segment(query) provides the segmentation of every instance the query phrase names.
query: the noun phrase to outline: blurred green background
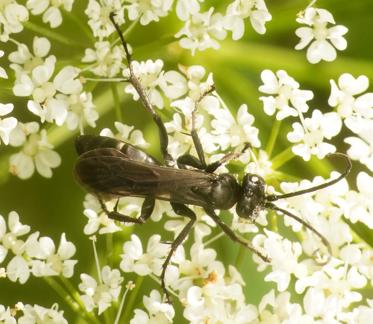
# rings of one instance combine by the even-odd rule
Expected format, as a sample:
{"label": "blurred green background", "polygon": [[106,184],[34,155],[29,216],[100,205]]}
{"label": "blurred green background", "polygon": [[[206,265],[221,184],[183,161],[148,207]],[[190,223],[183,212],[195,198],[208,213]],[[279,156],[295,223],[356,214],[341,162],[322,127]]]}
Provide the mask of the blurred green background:
{"label": "blurred green background", "polygon": [[[342,73],[347,72],[357,76],[363,73],[373,80],[373,0],[338,0],[318,1],[316,6],[330,10],[337,23],[350,28],[347,35],[348,47],[346,51],[338,53],[337,61],[310,65],[306,60],[306,52],[293,50],[298,41],[294,32],[298,25],[295,20],[296,14],[307,6],[308,1],[292,0],[267,0],[266,4],[273,20],[266,24],[267,30],[265,35],[257,35],[247,21],[244,39],[236,42],[224,41],[219,51],[210,50],[191,56],[189,52],[181,49],[172,37],[181,27],[181,22],[171,15],[147,26],[136,25],[127,39],[133,47],[135,59],[164,59],[166,70],[177,69],[177,64],[191,65],[202,64],[208,72],[213,72],[217,90],[234,113],[242,103],[248,104],[249,112],[257,118],[255,124],[260,130],[260,138],[264,148],[275,119],[263,114],[258,87],[261,83],[260,72],[264,69],[284,69],[301,84],[301,88],[311,90],[316,94],[309,107],[328,111],[327,101],[330,89],[329,80],[338,78]],[[49,236],[58,244],[61,233],[65,232],[68,239],[77,245],[75,277],[71,281],[77,286],[80,281],[79,274],[83,272],[90,273],[94,267],[91,243],[82,232],[87,219],[82,213],[85,192],[74,182],[73,169],[75,159],[74,140],[76,134],[65,129],[47,126],[49,138],[62,158],[62,165],[54,171],[52,179],[46,179],[37,174],[25,182],[8,174],[8,156],[18,150],[0,145],[0,214],[7,218],[8,213],[13,210],[19,212],[22,223],[30,225],[33,231],[40,231],[41,236]],[[59,66],[70,64],[77,65],[87,47],[93,47],[93,38],[87,25],[84,13],[87,1],[75,1],[72,13],[64,13],[63,25],[51,31],[42,24],[40,17],[33,16],[23,32],[12,37],[31,46],[33,36],[47,35],[52,43],[51,54],[56,55]],[[144,109],[123,93],[123,84],[91,84],[87,87],[94,90],[95,103],[101,115],[96,129],[86,129],[86,133],[97,134],[104,127],[112,128],[115,117],[112,87],[116,87],[120,95],[124,122],[142,130],[147,141],[152,143],[150,152],[159,157],[157,131]],[[0,280],[0,304],[12,305],[19,301],[49,307],[57,301],[70,321],[74,317],[64,302],[42,279],[32,278],[24,285]],[[248,303],[257,303],[271,285],[263,281],[264,275],[254,270],[249,252],[239,253],[239,248],[225,237],[213,244],[219,252],[218,258],[227,265],[239,261],[240,269],[243,274],[249,274],[251,278],[245,278]],[[319,174],[327,176],[330,164],[313,161],[307,163],[297,157],[281,169],[300,178],[309,178]],[[9,81],[0,80],[0,103],[13,102],[15,106],[14,115],[22,121],[38,120],[26,108],[26,100],[13,97],[11,89],[14,76],[10,73]],[[171,237],[161,229],[163,221],[132,228],[143,238],[158,231],[166,239]],[[272,156],[280,153],[290,145],[285,138],[290,126],[290,122],[284,122]],[[142,308],[141,295],[150,293],[150,287],[158,287],[151,279],[145,279],[142,290],[133,306]],[[372,245],[372,234],[361,226],[354,227]],[[1,49],[8,53],[15,50],[14,43],[1,44]],[[363,168],[355,162],[350,184],[354,187],[354,175]],[[205,5],[217,3],[222,12],[228,1],[206,1]],[[336,145],[342,153],[348,147],[341,142]],[[4,57],[0,59],[0,66],[7,67],[8,61]],[[100,237],[99,245],[104,246],[104,239]],[[130,232],[119,234],[129,238]],[[163,111],[164,117],[171,115]],[[125,280],[135,277],[125,276]]]}

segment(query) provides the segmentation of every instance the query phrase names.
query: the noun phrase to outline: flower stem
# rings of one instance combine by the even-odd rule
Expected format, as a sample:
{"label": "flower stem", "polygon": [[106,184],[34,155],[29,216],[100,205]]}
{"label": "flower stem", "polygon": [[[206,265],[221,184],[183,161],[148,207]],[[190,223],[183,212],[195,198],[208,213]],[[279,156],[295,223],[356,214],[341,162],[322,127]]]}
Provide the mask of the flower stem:
{"label": "flower stem", "polygon": [[117,84],[115,83],[111,83],[111,87],[113,96],[115,112],[117,121],[123,122],[123,117],[121,108],[120,103],[119,95],[118,93]]}
{"label": "flower stem", "polygon": [[271,130],[271,133],[265,149],[269,157],[269,159],[273,151],[274,146],[278,136],[281,125],[281,120],[277,120],[277,118]]}
{"label": "flower stem", "polygon": [[74,300],[66,289],[53,278],[51,277],[43,277],[43,278],[46,282],[69,306],[73,311],[81,316],[91,323],[97,324],[99,323],[95,317],[85,311],[84,306],[83,308]]}
{"label": "flower stem", "polygon": [[216,240],[220,238],[225,235],[224,232],[220,232],[220,233],[216,235],[209,240],[205,242],[204,243],[205,248],[207,246]]}
{"label": "flower stem", "polygon": [[272,159],[272,166],[273,170],[276,170],[288,161],[292,159],[295,155],[292,151],[292,149],[293,148],[289,147],[277,155]]}
{"label": "flower stem", "polygon": [[239,248],[235,263],[235,266],[238,270],[241,269],[243,262],[245,259],[248,251],[245,247],[241,245]]}
{"label": "flower stem", "polygon": [[[68,279],[64,277],[61,275],[59,278],[61,281],[64,287],[70,294],[81,307],[85,307],[84,306],[79,297],[79,295]],[[75,297],[77,296],[78,298]]]}
{"label": "flower stem", "polygon": [[84,48],[85,46],[84,44],[76,42],[70,38],[64,36],[62,35],[64,34],[55,32],[48,28],[40,26],[29,21],[28,21],[24,23],[25,28],[30,30],[36,33],[44,36],[50,39],[52,39],[65,45],[70,46],[68,47],[75,46],[80,48]]}
{"label": "flower stem", "polygon": [[127,294],[129,290],[129,287],[127,287],[127,288],[123,294],[118,310],[114,323],[115,324],[119,324],[120,319],[123,311],[124,304]]}
{"label": "flower stem", "polygon": [[128,302],[126,306],[126,310],[123,316],[124,316],[123,322],[121,323],[129,323],[130,317],[132,313],[133,307],[140,289],[142,285],[144,278],[143,276],[138,276],[135,282],[135,287],[129,296]]}
{"label": "flower stem", "polygon": [[95,242],[96,242],[96,237],[92,238],[92,244],[94,255],[97,271],[98,277],[100,284],[102,284],[101,269],[98,256],[97,250]]}

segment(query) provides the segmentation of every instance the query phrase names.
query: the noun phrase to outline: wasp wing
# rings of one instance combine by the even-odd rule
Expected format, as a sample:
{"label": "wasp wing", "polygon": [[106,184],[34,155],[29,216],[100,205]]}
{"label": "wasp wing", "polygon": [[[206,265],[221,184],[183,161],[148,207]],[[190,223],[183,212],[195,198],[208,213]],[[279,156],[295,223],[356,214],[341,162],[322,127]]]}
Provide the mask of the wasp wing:
{"label": "wasp wing", "polygon": [[178,169],[150,164],[132,160],[119,150],[110,148],[98,148],[85,153],[80,156],[75,167],[75,172],[79,182],[91,192],[101,195],[110,197],[127,196],[138,196],[142,197],[151,196],[155,198],[188,204],[204,206],[207,201],[193,189],[198,188],[201,192],[201,188],[205,188],[207,193],[211,187],[211,183],[215,180],[216,175],[194,170]]}

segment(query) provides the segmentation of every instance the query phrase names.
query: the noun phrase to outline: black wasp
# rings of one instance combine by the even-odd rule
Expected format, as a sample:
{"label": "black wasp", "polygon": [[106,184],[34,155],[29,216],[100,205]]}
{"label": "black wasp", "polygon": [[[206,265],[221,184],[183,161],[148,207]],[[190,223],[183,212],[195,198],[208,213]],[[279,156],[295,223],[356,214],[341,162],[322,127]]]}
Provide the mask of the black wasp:
{"label": "black wasp", "polygon": [[[191,219],[172,243],[170,251],[163,265],[163,270],[161,276],[161,283],[167,297],[168,293],[165,286],[164,280],[166,268],[174,252],[187,236],[196,220],[196,215],[187,205],[201,206],[205,211],[231,239],[250,249],[265,261],[270,262],[269,258],[256,249],[248,242],[237,236],[222,220],[214,210],[227,210],[236,205],[236,211],[239,217],[254,221],[261,209],[272,209],[295,219],[317,235],[328,248],[330,253],[329,243],[316,229],[297,216],[276,206],[273,202],[279,199],[297,196],[327,187],[339,181],[347,175],[351,167],[350,160],[344,155],[338,152],[336,155],[344,158],[347,164],[346,170],[337,178],[311,188],[281,195],[265,195],[265,179],[255,174],[246,174],[240,185],[232,174],[217,174],[213,173],[219,166],[227,160],[226,156],[220,161],[207,165],[202,161],[190,155],[181,156],[177,161],[179,168],[175,168],[161,165],[157,160],[143,151],[127,143],[109,137],[84,135],[76,138],[76,149],[79,155],[75,168],[76,178],[90,192],[97,196],[103,209],[110,218],[120,221],[142,224],[151,216],[156,199],[166,200],[170,202],[175,213]],[[145,197],[141,210],[141,215],[137,219],[117,212],[116,206],[113,211],[108,211],[103,201],[105,199],[119,198],[126,196]],[[192,166],[197,169],[186,169],[186,166]]]}
{"label": "black wasp", "polygon": [[[164,124],[153,108],[139,80],[132,71],[131,57],[126,43],[118,26],[111,15],[111,19],[121,39],[126,55],[130,73],[128,81],[135,87],[142,103],[146,109],[152,116],[159,129],[161,149],[165,162],[165,166],[142,150],[128,143],[107,137],[86,135],[79,136],[76,140],[76,149],[79,156],[75,168],[76,177],[83,187],[98,197],[102,207],[109,217],[118,221],[142,224],[151,216],[156,199],[169,201],[176,214],[189,218],[187,224],[172,243],[170,251],[163,265],[161,276],[161,285],[169,301],[169,296],[164,281],[166,269],[174,252],[187,236],[196,220],[196,215],[187,205],[200,206],[232,240],[243,245],[255,253],[266,262],[270,261],[268,257],[253,247],[250,243],[236,235],[215,212],[215,210],[227,210],[236,205],[236,211],[239,217],[255,221],[260,210],[267,209],[277,211],[298,221],[318,236],[331,253],[328,240],[309,224],[297,216],[276,206],[273,202],[280,199],[297,196],[327,187],[346,177],[351,168],[351,161],[347,156],[341,153],[333,154],[344,159],[346,163],[346,168],[340,176],[324,183],[307,189],[280,195],[265,195],[265,179],[255,174],[246,174],[240,184],[232,174],[215,174],[214,172],[218,167],[241,154],[229,153],[220,160],[211,164],[206,163],[201,143],[194,125],[195,109],[193,116],[191,134],[198,158],[188,154],[181,156],[176,161],[178,168],[171,166],[173,162],[167,150],[168,138]],[[141,210],[141,216],[136,219],[117,212],[116,207],[111,211],[107,210],[103,200],[122,197],[125,196],[145,197]],[[201,95],[201,99],[212,90],[212,89]]]}

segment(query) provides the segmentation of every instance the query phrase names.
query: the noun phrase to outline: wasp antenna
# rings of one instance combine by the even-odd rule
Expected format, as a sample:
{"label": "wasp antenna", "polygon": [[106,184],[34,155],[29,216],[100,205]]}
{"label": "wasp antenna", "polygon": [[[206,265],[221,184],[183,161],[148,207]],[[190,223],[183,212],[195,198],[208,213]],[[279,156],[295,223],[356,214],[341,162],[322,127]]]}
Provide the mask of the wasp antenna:
{"label": "wasp antenna", "polygon": [[276,194],[272,195],[268,195],[266,198],[267,201],[275,201],[280,199],[292,197],[316,191],[325,188],[334,184],[338,182],[344,178],[348,175],[352,167],[351,159],[345,154],[343,153],[335,152],[337,153],[328,154],[328,156],[335,156],[343,158],[346,163],[346,167],[344,171],[341,175],[334,179],[326,182],[322,184],[311,187],[307,189],[297,191],[285,194],[278,195]]}
{"label": "wasp antenna", "polygon": [[272,210],[277,211],[289,217],[294,219],[310,230],[319,237],[326,248],[327,248],[328,252],[328,257],[326,261],[318,262],[321,265],[328,263],[331,258],[332,254],[332,249],[330,244],[328,240],[319,232],[312,226],[308,223],[299,217],[284,209],[278,207],[272,203],[267,203],[266,202],[265,207]]}

